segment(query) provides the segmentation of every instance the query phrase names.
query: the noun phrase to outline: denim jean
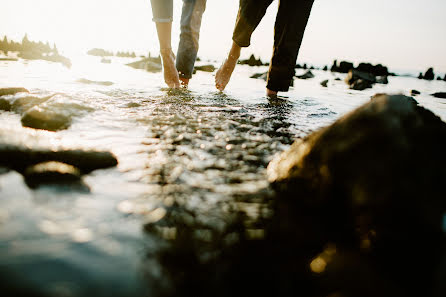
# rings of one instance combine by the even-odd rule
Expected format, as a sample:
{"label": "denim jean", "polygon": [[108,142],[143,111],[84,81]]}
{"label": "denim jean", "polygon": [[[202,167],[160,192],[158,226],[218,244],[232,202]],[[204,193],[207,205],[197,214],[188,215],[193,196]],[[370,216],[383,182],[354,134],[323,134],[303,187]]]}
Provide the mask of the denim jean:
{"label": "denim jean", "polygon": [[[181,19],[181,30],[176,62],[176,67],[181,78],[191,78],[199,47],[199,38],[202,16],[206,7],[206,0],[183,0],[183,3]],[[151,0],[152,9],[154,22],[172,22],[173,18],[173,0]]]}
{"label": "denim jean", "polygon": [[[267,88],[274,91],[288,91],[291,82],[293,78],[296,61],[314,0],[280,0],[275,23],[274,44],[273,53],[268,74]],[[274,0],[240,0],[239,10],[233,35],[233,41],[241,47],[249,47],[251,36],[265,14],[268,7]]]}

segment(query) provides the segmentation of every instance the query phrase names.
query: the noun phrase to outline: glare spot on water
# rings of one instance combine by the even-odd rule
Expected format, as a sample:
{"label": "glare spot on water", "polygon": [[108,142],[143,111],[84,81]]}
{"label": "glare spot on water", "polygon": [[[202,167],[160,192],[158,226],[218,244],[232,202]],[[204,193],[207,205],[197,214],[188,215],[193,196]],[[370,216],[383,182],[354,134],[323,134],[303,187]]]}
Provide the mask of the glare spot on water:
{"label": "glare spot on water", "polygon": [[117,207],[118,210],[123,213],[128,214],[132,213],[134,210],[134,206],[130,201],[126,200],[121,202],[120,202]]}

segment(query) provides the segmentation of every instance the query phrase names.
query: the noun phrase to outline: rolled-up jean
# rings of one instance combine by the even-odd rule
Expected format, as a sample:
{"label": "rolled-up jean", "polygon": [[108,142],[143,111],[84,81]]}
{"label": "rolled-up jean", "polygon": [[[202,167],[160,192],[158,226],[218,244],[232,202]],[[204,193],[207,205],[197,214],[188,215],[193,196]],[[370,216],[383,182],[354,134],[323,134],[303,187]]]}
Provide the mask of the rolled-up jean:
{"label": "rolled-up jean", "polygon": [[[197,56],[199,45],[199,38],[202,16],[206,8],[206,0],[183,0],[183,5],[181,19],[181,29],[180,40],[177,54],[176,67],[181,78],[191,78]],[[153,16],[153,22],[172,22],[173,16],[173,0],[151,0]]]}

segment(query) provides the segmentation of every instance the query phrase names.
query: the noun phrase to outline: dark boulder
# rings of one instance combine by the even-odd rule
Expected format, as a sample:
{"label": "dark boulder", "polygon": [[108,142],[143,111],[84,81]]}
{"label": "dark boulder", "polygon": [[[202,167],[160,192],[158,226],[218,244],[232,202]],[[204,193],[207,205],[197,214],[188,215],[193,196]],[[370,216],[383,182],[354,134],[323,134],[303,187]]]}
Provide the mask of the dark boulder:
{"label": "dark boulder", "polygon": [[325,80],[320,83],[321,85],[321,86],[325,87],[329,86],[328,85],[329,80]]}
{"label": "dark boulder", "polygon": [[249,77],[251,78],[258,79],[262,79],[266,81],[267,79],[268,72],[263,72],[265,73],[256,73]]}
{"label": "dark boulder", "polygon": [[423,79],[428,80],[434,80],[435,78],[435,76],[433,68],[429,68],[426,72],[423,77]]}
{"label": "dark boulder", "polygon": [[237,63],[244,65],[255,66],[262,66],[263,64],[261,60],[260,59],[256,59],[254,55],[251,55],[249,59],[245,60],[241,60]]}
{"label": "dark boulder", "polygon": [[0,110],[7,111],[11,111],[11,105],[9,101],[5,99],[1,98],[0,99]]}
{"label": "dark boulder", "polygon": [[313,78],[316,76],[310,71],[312,70],[308,70],[308,71],[301,75],[297,76],[296,77],[300,79],[308,79]]}
{"label": "dark boulder", "polygon": [[415,96],[421,94],[418,90],[413,89],[412,91],[411,89],[411,96]]}
{"label": "dark boulder", "polygon": [[332,65],[331,70],[333,72],[347,73],[352,69],[354,69],[354,67],[353,63],[344,61],[341,61],[338,67],[337,60],[335,60]]}
{"label": "dark boulder", "polygon": [[345,82],[349,85],[351,89],[358,90],[363,90],[369,88],[371,88],[376,81],[376,77],[369,73],[363,72],[353,69],[351,70],[350,70],[345,80]]}
{"label": "dark boulder", "polygon": [[[446,125],[440,118],[417,104],[414,99],[404,96],[377,95],[368,103],[340,119],[330,126],[312,134],[305,139],[296,141],[290,149],[271,162],[268,168],[268,177],[276,193],[275,205],[276,231],[300,248],[305,246],[318,251],[308,267],[318,276],[319,285],[332,292],[338,292],[339,296],[440,296],[445,279],[444,270],[446,251],[443,218],[446,208],[446,153]],[[430,262],[425,259],[439,259]]]}
{"label": "dark boulder", "polygon": [[435,97],[437,98],[446,99],[446,92],[438,92],[431,95]]}
{"label": "dark boulder", "polygon": [[18,134],[12,131],[2,130],[0,133],[0,166],[6,167],[17,171],[23,173],[27,167],[39,163],[51,161],[55,161],[71,165],[79,169],[82,174],[88,173],[94,170],[117,166],[117,159],[112,153],[104,151],[87,150],[80,148],[68,148],[60,146],[54,144],[55,140],[53,138],[44,136],[39,134],[31,133]]}
{"label": "dark boulder", "polygon": [[26,93],[30,93],[29,92],[27,89],[23,88],[19,87],[21,88],[0,88],[0,96],[10,95],[14,95],[14,94],[22,92]]}
{"label": "dark boulder", "polygon": [[324,71],[328,71],[328,66],[324,66],[322,70]]}

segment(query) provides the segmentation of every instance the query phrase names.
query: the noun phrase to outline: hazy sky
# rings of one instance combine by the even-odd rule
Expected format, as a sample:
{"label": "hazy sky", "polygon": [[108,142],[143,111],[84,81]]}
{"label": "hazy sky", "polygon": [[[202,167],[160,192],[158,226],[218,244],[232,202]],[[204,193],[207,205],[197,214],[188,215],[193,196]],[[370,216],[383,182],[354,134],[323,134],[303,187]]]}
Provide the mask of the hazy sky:
{"label": "hazy sky", "polygon": [[[314,5],[298,61],[319,64],[330,64],[334,58],[349,60],[354,62],[367,61],[374,63],[383,63],[392,69],[423,70],[432,65],[438,71],[446,72],[446,19],[444,15],[446,8],[446,0],[316,0]],[[155,29],[152,18],[149,0],[2,0],[0,23],[0,36],[6,35],[20,41],[26,31],[31,40],[38,40],[56,42],[59,48],[65,52],[84,51],[93,47],[100,47],[110,50],[135,50],[142,54],[150,50],[154,53],[158,51]],[[238,0],[209,0],[203,21],[199,56],[206,58],[221,59],[230,47],[233,27],[238,7]],[[269,9],[267,14],[254,35],[251,47],[244,50],[244,57],[252,53],[269,61],[272,48],[274,23],[278,0],[276,0]],[[181,0],[174,0],[175,6],[174,38],[173,45],[175,49],[178,42],[179,19],[181,12]]]}

